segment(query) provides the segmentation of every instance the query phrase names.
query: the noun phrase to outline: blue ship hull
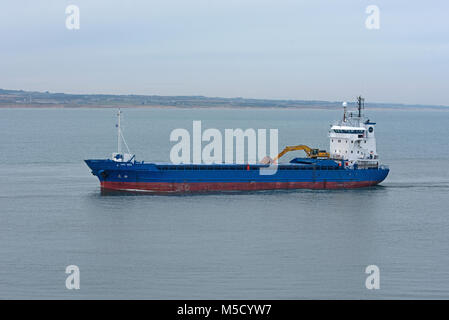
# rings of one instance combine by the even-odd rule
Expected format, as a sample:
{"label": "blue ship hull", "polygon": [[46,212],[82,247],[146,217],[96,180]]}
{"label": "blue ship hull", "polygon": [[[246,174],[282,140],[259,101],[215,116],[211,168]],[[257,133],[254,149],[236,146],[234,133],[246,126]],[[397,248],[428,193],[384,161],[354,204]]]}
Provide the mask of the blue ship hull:
{"label": "blue ship hull", "polygon": [[288,163],[278,165],[275,172],[269,170],[268,165],[258,164],[183,164],[177,165],[173,164],[136,162],[117,162],[109,159],[101,160],[84,160],[94,175],[98,177],[102,189],[108,190],[150,192],[197,192],[220,191],[264,190],[279,189],[331,189],[354,188],[373,186],[378,184],[386,178],[389,172],[388,168],[383,166],[361,169],[356,167],[348,168],[342,160],[332,160],[301,158],[297,158]]}

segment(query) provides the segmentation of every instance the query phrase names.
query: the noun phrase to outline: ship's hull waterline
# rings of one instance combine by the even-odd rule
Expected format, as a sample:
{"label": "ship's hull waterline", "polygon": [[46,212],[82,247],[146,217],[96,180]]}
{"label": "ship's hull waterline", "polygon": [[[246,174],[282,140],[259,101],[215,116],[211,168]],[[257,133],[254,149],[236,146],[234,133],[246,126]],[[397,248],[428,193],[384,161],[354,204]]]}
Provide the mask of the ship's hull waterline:
{"label": "ship's hull waterline", "polygon": [[222,182],[210,183],[206,182],[186,183],[180,183],[160,182],[156,183],[118,182],[109,182],[105,181],[101,183],[101,189],[105,191],[112,191],[152,193],[177,193],[200,192],[218,192],[241,191],[281,190],[298,189],[312,189],[316,190],[337,189],[351,189],[375,186],[382,181],[358,181],[336,182],[331,181],[309,182]]}

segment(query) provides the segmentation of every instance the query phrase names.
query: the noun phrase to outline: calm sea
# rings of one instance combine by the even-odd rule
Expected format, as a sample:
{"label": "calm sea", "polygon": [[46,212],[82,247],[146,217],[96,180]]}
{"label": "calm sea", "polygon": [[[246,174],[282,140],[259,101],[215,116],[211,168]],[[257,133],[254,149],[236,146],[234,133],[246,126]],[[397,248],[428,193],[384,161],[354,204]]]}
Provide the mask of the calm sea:
{"label": "calm sea", "polygon": [[[246,193],[241,194],[118,196],[101,195],[98,182],[82,159],[108,157],[116,148],[115,109],[0,109],[1,154],[0,161],[0,298],[237,298],[271,299],[318,298],[449,298],[449,112],[430,110],[368,110],[369,119],[377,122],[378,150],[384,162],[390,166],[390,174],[381,186],[359,190],[315,191],[306,190]],[[192,129],[192,120],[202,120],[203,128],[278,128],[280,148],[286,145],[305,144],[328,149],[327,131],[332,120],[342,117],[340,111],[318,110],[201,110],[125,109],[124,114],[124,132],[131,150],[139,160],[168,161],[170,148],[169,133],[176,128]],[[67,290],[65,268],[71,264],[79,266],[81,278],[81,290]],[[380,290],[366,290],[365,267],[374,264],[380,268]]]}

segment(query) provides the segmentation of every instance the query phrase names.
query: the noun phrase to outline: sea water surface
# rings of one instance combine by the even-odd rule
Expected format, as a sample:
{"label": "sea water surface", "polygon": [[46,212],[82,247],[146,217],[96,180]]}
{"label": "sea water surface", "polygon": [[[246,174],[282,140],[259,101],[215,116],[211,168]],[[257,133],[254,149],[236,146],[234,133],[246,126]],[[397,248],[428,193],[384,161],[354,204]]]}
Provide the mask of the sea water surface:
{"label": "sea water surface", "polygon": [[[353,190],[313,191],[309,190],[256,192],[239,194],[116,196],[101,195],[97,180],[83,163],[84,159],[109,157],[116,149],[115,109],[0,109],[1,154],[0,161],[0,298],[51,298],[198,299],[202,298],[267,299],[317,298],[321,299],[430,298],[449,298],[449,111],[440,110],[367,110],[370,120],[377,122],[378,153],[391,170],[386,180],[378,187]],[[341,116],[340,110],[292,110],[234,109],[230,110],[126,109],[124,113],[124,131],[129,147],[139,160],[169,161],[169,151],[175,143],[169,141],[170,132],[177,127],[192,130],[192,120],[201,120],[203,128],[279,128],[279,146],[302,144],[328,149],[327,135],[330,123]],[[77,265],[80,270],[80,290],[68,290],[65,285],[67,265]],[[367,290],[365,267],[376,264],[380,270],[380,290]]]}

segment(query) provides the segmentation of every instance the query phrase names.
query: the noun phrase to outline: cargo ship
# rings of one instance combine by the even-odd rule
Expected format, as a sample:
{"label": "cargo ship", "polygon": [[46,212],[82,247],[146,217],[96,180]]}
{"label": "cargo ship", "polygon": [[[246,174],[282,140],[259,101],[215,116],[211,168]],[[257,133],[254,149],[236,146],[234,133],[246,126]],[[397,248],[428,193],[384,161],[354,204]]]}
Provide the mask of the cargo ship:
{"label": "cargo ship", "polygon": [[[118,115],[118,152],[112,154],[112,159],[95,159],[85,160],[87,165],[100,182],[101,189],[105,191],[171,193],[202,192],[242,191],[285,189],[345,189],[375,186],[384,180],[389,172],[389,168],[381,163],[376,150],[375,123],[364,117],[364,98],[357,97],[357,110],[347,112],[347,104],[343,103],[343,119],[331,125],[329,133],[330,152],[301,145],[285,147],[274,159],[266,157],[262,163],[250,164],[229,163],[199,164],[190,163],[180,164],[137,161],[134,155],[130,153],[123,136],[120,124],[120,109]],[[301,150],[306,153],[306,157],[295,158],[286,163],[277,162],[286,152]],[[122,152],[121,147],[123,141],[129,152]]]}

